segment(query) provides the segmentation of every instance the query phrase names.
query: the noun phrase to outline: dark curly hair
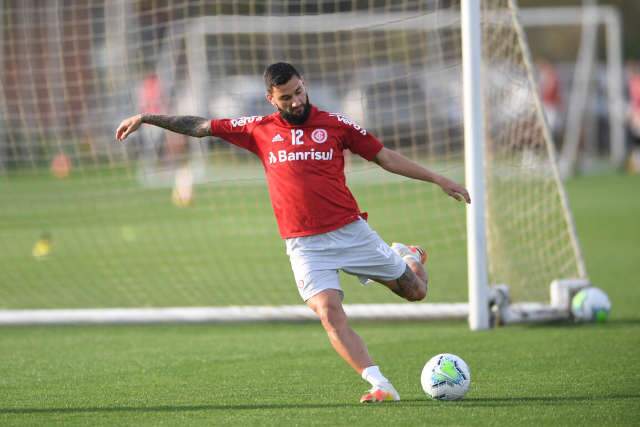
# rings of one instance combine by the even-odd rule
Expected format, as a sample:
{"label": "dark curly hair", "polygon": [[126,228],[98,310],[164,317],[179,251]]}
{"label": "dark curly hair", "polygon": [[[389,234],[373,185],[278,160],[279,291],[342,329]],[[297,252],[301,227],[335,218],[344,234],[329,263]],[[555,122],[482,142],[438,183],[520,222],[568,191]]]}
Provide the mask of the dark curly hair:
{"label": "dark curly hair", "polygon": [[273,86],[278,86],[286,83],[294,76],[301,77],[300,74],[293,65],[283,62],[279,62],[270,65],[266,68],[263,75],[266,89],[270,92]]}

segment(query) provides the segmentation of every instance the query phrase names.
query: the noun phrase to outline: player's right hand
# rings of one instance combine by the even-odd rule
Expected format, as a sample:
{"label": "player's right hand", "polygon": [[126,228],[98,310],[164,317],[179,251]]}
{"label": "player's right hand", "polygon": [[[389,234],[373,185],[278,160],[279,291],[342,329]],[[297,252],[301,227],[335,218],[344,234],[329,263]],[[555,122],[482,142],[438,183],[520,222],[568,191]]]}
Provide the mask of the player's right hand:
{"label": "player's right hand", "polygon": [[127,136],[137,130],[140,126],[142,122],[142,114],[137,115],[133,116],[126,119],[121,122],[116,131],[116,136],[115,134],[117,140],[122,141],[127,138]]}
{"label": "player's right hand", "polygon": [[438,183],[444,192],[453,198],[459,201],[464,201],[468,204],[470,204],[471,200],[468,192],[466,188],[459,184],[444,177],[441,178]]}

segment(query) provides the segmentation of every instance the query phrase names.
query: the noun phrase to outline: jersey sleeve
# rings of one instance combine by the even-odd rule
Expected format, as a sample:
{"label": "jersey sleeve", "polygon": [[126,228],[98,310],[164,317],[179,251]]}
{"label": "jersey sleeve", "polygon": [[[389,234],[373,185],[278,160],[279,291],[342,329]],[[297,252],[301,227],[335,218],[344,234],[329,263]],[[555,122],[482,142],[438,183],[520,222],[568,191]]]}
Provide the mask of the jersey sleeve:
{"label": "jersey sleeve", "polygon": [[252,136],[252,132],[257,123],[263,118],[259,116],[245,117],[235,119],[211,119],[211,136],[219,137],[232,144],[255,153],[257,153],[257,144]]}
{"label": "jersey sleeve", "polygon": [[383,145],[376,137],[360,126],[352,122],[351,124],[346,123],[342,123],[342,125],[346,131],[345,146],[352,152],[359,155],[369,161],[375,160],[376,155],[382,150]]}

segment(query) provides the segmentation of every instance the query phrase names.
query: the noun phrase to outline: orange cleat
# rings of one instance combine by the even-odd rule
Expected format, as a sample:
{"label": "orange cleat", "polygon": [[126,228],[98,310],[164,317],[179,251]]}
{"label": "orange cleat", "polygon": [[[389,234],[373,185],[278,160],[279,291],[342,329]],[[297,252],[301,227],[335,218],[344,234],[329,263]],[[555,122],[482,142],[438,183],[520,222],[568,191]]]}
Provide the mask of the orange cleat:
{"label": "orange cleat", "polygon": [[360,399],[360,403],[379,403],[387,401],[399,401],[400,397],[398,393],[395,389],[391,384],[386,384],[379,387],[374,387],[368,392],[363,395]]}
{"label": "orange cleat", "polygon": [[426,262],[428,258],[427,252],[421,247],[416,245],[410,245],[412,246],[408,246],[409,250],[418,254],[419,254],[420,258],[420,263],[424,265]]}

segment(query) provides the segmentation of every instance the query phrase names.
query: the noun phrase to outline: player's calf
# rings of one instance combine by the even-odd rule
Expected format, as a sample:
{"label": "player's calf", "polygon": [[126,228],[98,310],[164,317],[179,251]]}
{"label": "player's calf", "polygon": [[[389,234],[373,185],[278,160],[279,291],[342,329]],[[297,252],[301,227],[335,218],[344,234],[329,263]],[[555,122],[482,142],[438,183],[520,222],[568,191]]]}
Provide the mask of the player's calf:
{"label": "player's calf", "polygon": [[409,264],[408,264],[403,274],[392,283],[392,287],[390,287],[393,292],[409,301],[419,301],[424,299],[427,294],[427,282],[419,277],[414,272]]}
{"label": "player's calf", "polygon": [[374,281],[382,284],[389,288],[392,292],[409,301],[419,301],[424,299],[427,294],[428,275],[423,265],[426,262],[427,256],[426,252],[418,246],[409,246],[399,243],[393,243],[390,248],[399,255],[404,260],[406,267],[402,275],[396,279],[392,280],[385,280],[371,277],[370,281]]}
{"label": "player's calf", "polygon": [[397,295],[409,301],[419,301],[425,299],[427,292],[427,283],[416,275],[412,270],[409,265],[407,265],[404,273],[398,279],[391,280],[371,279],[384,285]]}
{"label": "player's calf", "polygon": [[403,258],[408,267],[404,274],[396,280],[396,290],[391,289],[399,295],[410,301],[418,301],[424,299],[427,293],[428,276],[424,265],[428,257],[426,251],[419,246],[412,246],[394,242],[390,248]]}

